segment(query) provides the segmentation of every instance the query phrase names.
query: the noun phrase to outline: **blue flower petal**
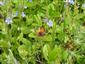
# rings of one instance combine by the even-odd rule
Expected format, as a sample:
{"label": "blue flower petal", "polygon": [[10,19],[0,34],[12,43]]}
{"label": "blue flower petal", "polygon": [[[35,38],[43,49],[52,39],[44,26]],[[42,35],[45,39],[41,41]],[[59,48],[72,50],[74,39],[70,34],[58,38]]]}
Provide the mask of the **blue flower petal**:
{"label": "blue flower petal", "polygon": [[85,8],[85,2],[83,5],[82,3],[82,7]]}
{"label": "blue flower petal", "polygon": [[7,17],[5,21],[7,24],[11,24],[12,22],[12,18],[8,17],[8,19]]}
{"label": "blue flower petal", "polygon": [[73,0],[69,0],[70,5],[71,4],[74,4],[74,1]]}
{"label": "blue flower petal", "polygon": [[[70,4],[74,4],[74,1],[72,0],[68,0],[68,1]],[[66,3],[67,1],[67,0],[65,1]]]}
{"label": "blue flower petal", "polygon": [[32,0],[29,0],[29,2],[32,2]]}
{"label": "blue flower petal", "polygon": [[54,26],[53,25],[53,21],[51,20],[50,19],[48,23],[47,21],[47,25],[50,27]]}
{"label": "blue flower petal", "polygon": [[24,12],[22,12],[22,17],[25,17],[26,16]]}
{"label": "blue flower petal", "polygon": [[4,4],[4,2],[0,1],[0,6],[3,6]]}

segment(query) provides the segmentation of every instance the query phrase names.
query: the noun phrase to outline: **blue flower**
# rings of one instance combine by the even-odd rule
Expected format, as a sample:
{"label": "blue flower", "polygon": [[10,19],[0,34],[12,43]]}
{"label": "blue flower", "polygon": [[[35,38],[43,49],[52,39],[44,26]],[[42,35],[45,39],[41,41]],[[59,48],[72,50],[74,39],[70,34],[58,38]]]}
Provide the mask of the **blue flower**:
{"label": "blue flower", "polygon": [[32,2],[32,0],[27,0],[30,2]]}
{"label": "blue flower", "polygon": [[4,4],[4,2],[0,1],[0,6],[3,6]]}
{"label": "blue flower", "polygon": [[12,17],[14,17],[18,16],[18,11],[16,11],[13,15]]}
{"label": "blue flower", "polygon": [[50,27],[54,26],[53,25],[53,21],[51,20],[50,19],[48,23],[47,21],[47,25]]}
{"label": "blue flower", "polygon": [[82,7],[85,8],[85,2],[83,5],[82,3]]}
{"label": "blue flower", "polygon": [[22,17],[25,17],[26,16],[24,12],[22,12]]}
{"label": "blue flower", "polygon": [[11,24],[12,22],[12,18],[8,17],[8,19],[7,17],[5,21],[7,24]]}
{"label": "blue flower", "polygon": [[74,1],[73,0],[69,0],[70,5],[71,4],[74,4]]}
{"label": "blue flower", "polygon": [[18,16],[18,11],[16,11],[15,15]]}
{"label": "blue flower", "polygon": [[74,1],[72,0],[67,0],[69,1],[66,0],[65,2],[69,2],[70,4],[74,4]]}

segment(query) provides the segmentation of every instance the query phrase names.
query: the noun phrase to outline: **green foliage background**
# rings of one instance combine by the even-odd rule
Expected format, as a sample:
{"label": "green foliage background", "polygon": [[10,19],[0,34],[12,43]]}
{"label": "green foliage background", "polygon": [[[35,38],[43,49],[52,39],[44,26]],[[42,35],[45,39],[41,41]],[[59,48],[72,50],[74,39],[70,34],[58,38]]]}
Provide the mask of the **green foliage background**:
{"label": "green foliage background", "polygon": [[[3,64],[84,64],[85,62],[85,8],[81,5],[85,3],[85,1],[83,0],[75,0],[74,4],[70,4],[69,2],[65,2],[64,0],[34,0],[31,2],[30,2],[26,0],[1,0],[5,2],[5,4],[4,6],[0,6],[0,63]],[[44,27],[46,31],[44,36],[37,36],[37,31],[39,27],[40,27],[42,26]],[[52,20],[53,24],[53,26],[51,27],[48,26],[44,19]],[[11,24],[7,24],[5,21],[6,17],[11,17],[13,22]],[[12,17],[13,16],[11,15],[16,13],[17,10],[18,12],[18,16],[14,17]],[[22,17],[21,14],[23,12],[27,15],[24,17]],[[23,8],[26,6],[28,8]]]}

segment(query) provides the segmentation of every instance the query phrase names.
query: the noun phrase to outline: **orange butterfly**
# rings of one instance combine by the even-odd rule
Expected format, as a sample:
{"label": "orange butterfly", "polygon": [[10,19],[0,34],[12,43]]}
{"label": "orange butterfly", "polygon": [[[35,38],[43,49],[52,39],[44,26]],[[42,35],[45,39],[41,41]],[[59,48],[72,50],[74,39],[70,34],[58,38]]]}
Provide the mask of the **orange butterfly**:
{"label": "orange butterfly", "polygon": [[40,36],[44,36],[45,34],[45,28],[44,27],[40,27],[37,31],[37,35]]}

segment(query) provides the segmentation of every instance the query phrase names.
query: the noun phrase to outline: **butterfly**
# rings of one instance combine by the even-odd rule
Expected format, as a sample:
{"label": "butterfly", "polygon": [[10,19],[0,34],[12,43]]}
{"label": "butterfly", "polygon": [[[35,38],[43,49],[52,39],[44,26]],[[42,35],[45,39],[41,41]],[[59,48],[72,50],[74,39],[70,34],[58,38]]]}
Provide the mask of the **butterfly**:
{"label": "butterfly", "polygon": [[44,36],[45,34],[45,28],[43,27],[39,27],[39,29],[37,31],[37,35],[40,36]]}

